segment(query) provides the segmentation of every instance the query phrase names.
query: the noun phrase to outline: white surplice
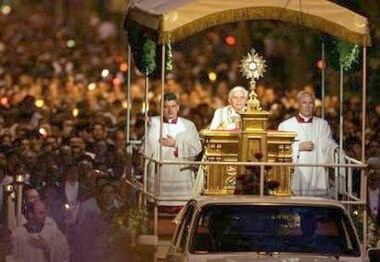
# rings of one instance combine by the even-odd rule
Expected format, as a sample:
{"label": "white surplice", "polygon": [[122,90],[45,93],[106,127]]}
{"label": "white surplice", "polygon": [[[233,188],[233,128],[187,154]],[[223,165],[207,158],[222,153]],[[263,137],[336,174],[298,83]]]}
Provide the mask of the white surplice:
{"label": "white surplice", "polygon": [[218,129],[227,130],[231,130],[236,129],[240,127],[241,118],[239,114],[235,111],[231,105],[229,105],[222,108],[218,108],[215,112],[209,128],[209,129],[214,130]]}
{"label": "white surplice", "polygon": [[[332,163],[333,159],[334,151],[338,146],[333,139],[330,127],[326,121],[318,117],[313,117],[312,122],[310,123],[299,123],[295,116],[289,119],[284,121],[280,124],[278,129],[281,131],[291,131],[297,133],[295,141],[292,145],[293,162],[298,163],[317,164]],[[296,167],[292,179],[292,190],[297,195],[320,196],[326,196],[328,193],[328,174],[326,168],[320,167]],[[314,145],[314,149],[311,151],[299,151],[299,144],[305,141],[311,141]]]}
{"label": "white surplice", "polygon": [[[50,262],[52,261],[57,262],[65,262],[70,260],[70,252],[68,244],[64,235],[58,228],[53,220],[48,217],[46,220],[41,232],[39,233],[29,233],[26,229],[24,225],[22,225],[14,229],[12,233],[11,239],[12,247],[12,254],[13,258],[17,261],[28,262],[45,262],[43,261]],[[33,238],[37,238],[39,237],[43,238],[49,246],[47,253],[40,248],[33,246]]]}
{"label": "white surplice", "polygon": [[[179,161],[193,160],[200,153],[202,148],[197,130],[192,121],[179,117],[176,123],[163,123],[163,132],[162,137],[172,136],[176,142],[176,147],[172,147],[162,146],[162,160]],[[160,185],[159,189],[160,197],[163,201],[159,201],[159,205],[166,206],[173,206],[184,205],[186,202],[180,199],[189,199],[190,197],[195,177],[194,171],[190,166],[182,165],[162,165],[160,177]],[[159,139],[160,129],[160,117],[157,116],[150,119],[145,148],[145,154],[153,158],[158,160],[160,147]],[[159,168],[153,163],[150,163],[148,170],[148,191],[153,194],[156,188],[154,183],[155,178],[158,173],[154,171]],[[175,200],[173,201],[166,201],[168,200]]]}

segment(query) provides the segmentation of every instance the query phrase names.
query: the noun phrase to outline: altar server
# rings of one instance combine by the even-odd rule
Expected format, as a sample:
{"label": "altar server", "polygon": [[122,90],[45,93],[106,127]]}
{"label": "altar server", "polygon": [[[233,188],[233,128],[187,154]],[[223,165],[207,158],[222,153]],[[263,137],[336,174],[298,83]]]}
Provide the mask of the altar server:
{"label": "altar server", "polygon": [[[292,146],[293,159],[294,163],[316,164],[331,163],[333,162],[334,151],[338,146],[332,137],[331,129],[327,121],[318,117],[314,116],[315,96],[307,91],[301,91],[297,96],[297,100],[299,108],[299,112],[293,117],[284,121],[280,124],[278,129],[282,131],[290,131],[298,133]],[[304,167],[295,167],[291,185],[293,191],[296,195],[319,196],[328,196],[328,174],[326,168],[322,167]]]}
{"label": "altar server", "polygon": [[[151,117],[147,134],[145,149],[145,154],[155,159],[159,159],[160,145],[162,145],[162,159],[174,161],[187,160],[194,160],[197,155],[201,152],[201,144],[196,127],[193,122],[178,116],[180,108],[176,95],[172,93],[166,93],[164,97],[163,121],[162,138],[160,141],[160,116]],[[156,171],[158,166],[150,162],[148,176],[148,192],[153,193],[159,188],[159,196],[164,200],[159,202],[159,206],[182,206],[187,202],[183,199],[189,199],[190,197],[195,177],[194,170],[191,166],[179,164],[180,165],[162,165],[159,181],[160,187],[155,187],[155,178],[159,175]]]}

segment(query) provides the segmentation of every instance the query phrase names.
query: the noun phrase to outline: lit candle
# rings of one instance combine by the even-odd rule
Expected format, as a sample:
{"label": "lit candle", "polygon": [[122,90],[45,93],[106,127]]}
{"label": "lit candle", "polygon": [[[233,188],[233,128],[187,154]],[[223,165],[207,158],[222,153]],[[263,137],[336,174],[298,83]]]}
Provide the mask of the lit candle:
{"label": "lit candle", "polygon": [[25,175],[23,174],[19,174],[15,176],[15,181],[18,183],[24,183],[25,179]]}
{"label": "lit candle", "polygon": [[4,187],[4,192],[9,193],[13,192],[13,185],[11,184],[6,184],[2,187]]}
{"label": "lit candle", "polygon": [[17,226],[20,226],[22,221],[22,197],[23,193],[22,192],[23,188],[23,184],[25,180],[25,175],[23,174],[19,174],[15,176],[16,184],[16,190],[17,208],[16,212],[17,218]]}
{"label": "lit candle", "polygon": [[9,230],[11,231],[15,228],[16,224],[15,211],[14,198],[15,196],[13,190],[14,190],[13,185],[9,184],[7,184],[3,186],[3,188],[5,193],[7,205],[6,207],[7,209],[7,225]]}
{"label": "lit candle", "polygon": [[13,192],[9,195],[8,199],[9,199],[10,210],[9,208],[9,221],[10,221],[8,225],[9,229],[12,230],[17,226],[16,219],[15,210],[16,212],[15,203],[15,199],[16,197],[15,192]]}

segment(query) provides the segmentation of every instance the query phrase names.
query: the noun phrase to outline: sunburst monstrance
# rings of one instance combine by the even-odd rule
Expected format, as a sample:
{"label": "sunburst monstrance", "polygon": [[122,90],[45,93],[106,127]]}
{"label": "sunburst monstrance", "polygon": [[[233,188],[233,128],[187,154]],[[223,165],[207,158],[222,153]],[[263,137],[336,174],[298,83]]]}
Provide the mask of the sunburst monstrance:
{"label": "sunburst monstrance", "polygon": [[255,91],[256,87],[256,80],[263,76],[263,74],[266,70],[266,62],[254,49],[250,49],[252,50],[241,60],[240,69],[241,72],[244,77],[250,80],[250,90],[249,98],[247,104],[247,112],[254,111],[261,111],[262,109],[260,105],[260,101],[257,99],[257,95]]}

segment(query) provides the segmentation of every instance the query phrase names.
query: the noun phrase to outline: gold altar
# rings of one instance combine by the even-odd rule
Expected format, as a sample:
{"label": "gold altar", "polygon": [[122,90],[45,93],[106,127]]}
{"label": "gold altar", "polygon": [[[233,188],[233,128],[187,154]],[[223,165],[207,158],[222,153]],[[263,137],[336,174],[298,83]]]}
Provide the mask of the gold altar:
{"label": "gold altar", "polygon": [[[296,135],[296,133],[270,130],[267,130],[267,124],[269,112],[263,111],[250,111],[240,113],[241,117],[241,130],[201,130],[201,136],[203,137],[205,150],[204,161],[217,162],[268,162],[272,163],[281,162],[285,163],[292,162],[292,154],[291,145]],[[203,194],[211,195],[216,194],[232,194],[236,193],[237,177],[245,176],[248,172],[249,167],[234,165],[202,165],[205,178],[205,182]],[[292,195],[290,188],[291,170],[290,166],[274,166],[270,168],[266,167],[264,172],[266,182],[276,182],[279,186],[270,192],[268,194],[285,196]]]}

